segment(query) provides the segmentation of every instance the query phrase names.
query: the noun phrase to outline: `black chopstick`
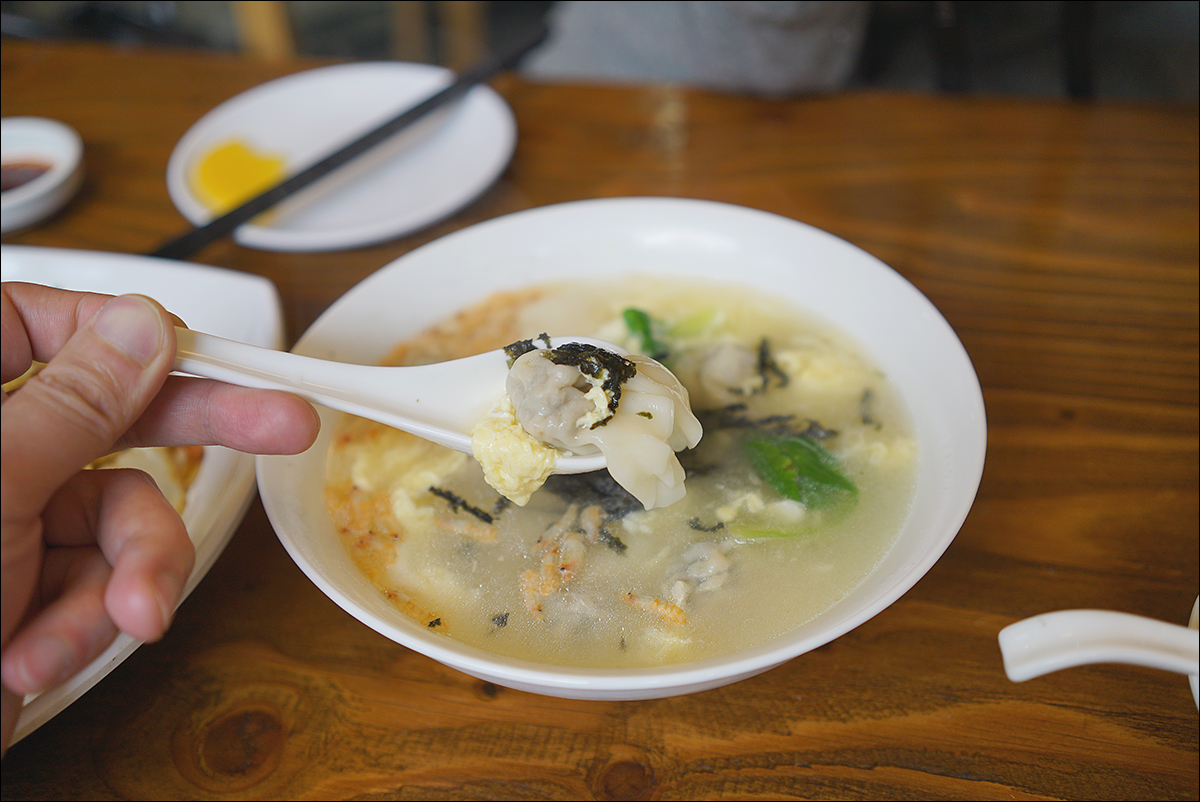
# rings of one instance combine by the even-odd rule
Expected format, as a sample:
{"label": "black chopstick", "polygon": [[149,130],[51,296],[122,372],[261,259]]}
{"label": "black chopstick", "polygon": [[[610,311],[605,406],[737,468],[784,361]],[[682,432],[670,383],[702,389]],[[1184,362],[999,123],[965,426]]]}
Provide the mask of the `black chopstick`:
{"label": "black chopstick", "polygon": [[207,245],[233,232],[237,227],[322,177],[330,173],[435,110],[461,97],[476,85],[515,65],[520,59],[545,39],[548,30],[542,24],[536,31],[507,50],[487,58],[461,75],[448,86],[375,129],[232,210],[163,244],[148,255],[159,258],[186,259]]}

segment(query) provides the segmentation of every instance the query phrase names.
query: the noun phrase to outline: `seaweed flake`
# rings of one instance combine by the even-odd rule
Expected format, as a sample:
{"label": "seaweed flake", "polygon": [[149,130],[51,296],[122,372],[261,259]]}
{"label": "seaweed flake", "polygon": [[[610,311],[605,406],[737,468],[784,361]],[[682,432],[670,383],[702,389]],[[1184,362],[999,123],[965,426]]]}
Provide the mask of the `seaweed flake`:
{"label": "seaweed flake", "polygon": [[445,489],[434,486],[430,486],[429,491],[447,501],[450,505],[453,512],[464,511],[474,516],[483,522],[490,524],[494,523],[494,519],[492,515],[481,509],[472,505],[453,492]]}
{"label": "seaweed flake", "polygon": [[583,343],[566,343],[547,352],[546,357],[556,364],[575,367],[583,374],[600,383],[608,399],[609,418],[596,422],[591,428],[605,425],[618,408],[622,385],[636,375],[636,368],[634,362],[614,352]]}
{"label": "seaweed flake", "polygon": [[794,415],[770,415],[759,418],[752,418],[746,414],[747,407],[743,402],[716,409],[699,411],[697,415],[705,430],[742,429],[780,436],[803,436],[816,440],[825,440],[837,435],[838,431],[824,427],[817,421],[805,418],[801,419]]}
{"label": "seaweed flake", "polygon": [[620,554],[624,554],[627,550],[627,546],[620,538],[614,535],[607,527],[603,526],[599,529],[598,538],[602,543]]}
{"label": "seaweed flake", "polygon": [[877,428],[881,427],[882,423],[874,418],[872,410],[875,399],[875,394],[872,388],[869,387],[864,389],[860,399],[859,410],[862,423],[866,426],[873,426]]}
{"label": "seaweed flake", "polygon": [[689,519],[688,526],[694,530],[709,533],[715,532],[724,528],[725,526],[724,522],[718,522],[712,525],[705,525],[696,517]]}
{"label": "seaweed flake", "polygon": [[503,628],[508,624],[509,612],[505,612],[496,615],[491,619],[493,624],[494,624],[499,628]]}
{"label": "seaweed flake", "polygon": [[606,470],[579,474],[554,474],[549,477],[543,487],[568,502],[578,502],[581,508],[594,504],[600,506],[606,522],[619,520],[632,511],[644,509],[643,504],[615,481]]}
{"label": "seaweed flake", "polygon": [[701,452],[689,449],[684,451],[678,452],[677,456],[687,476],[692,477],[709,475],[716,471],[719,467],[717,464],[710,461],[701,461]]}
{"label": "seaweed flake", "polygon": [[551,347],[549,335],[544,332],[536,337],[524,340],[520,340],[510,344],[503,349],[507,357],[508,367],[511,369],[516,360],[528,352],[535,350],[539,350],[534,340],[542,342],[547,350]]}
{"label": "seaweed flake", "polygon": [[440,617],[438,617],[428,622],[427,626],[432,629],[432,628],[436,628],[442,625],[442,621]]}
{"label": "seaweed flake", "polygon": [[808,419],[806,428],[793,432],[798,436],[806,437],[813,440],[822,441],[834,437],[838,434],[838,430],[828,429],[824,427],[816,421]]}
{"label": "seaweed flake", "polygon": [[774,377],[781,389],[789,384],[789,377],[779,366],[772,356],[768,340],[764,337],[760,342],[758,352],[758,372],[762,380],[762,390],[765,391],[770,388],[771,378]]}

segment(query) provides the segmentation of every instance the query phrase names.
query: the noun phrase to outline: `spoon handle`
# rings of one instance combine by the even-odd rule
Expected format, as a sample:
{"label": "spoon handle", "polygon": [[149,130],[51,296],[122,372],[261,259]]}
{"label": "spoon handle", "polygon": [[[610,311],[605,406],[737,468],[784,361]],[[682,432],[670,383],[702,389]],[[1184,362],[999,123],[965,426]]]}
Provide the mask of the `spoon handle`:
{"label": "spoon handle", "polygon": [[[383,367],[339,362],[253,346],[176,326],[177,351],[174,370],[250,388],[286,391],[331,409],[377,421],[463,453],[472,454],[471,430],[503,395],[509,362],[502,350],[445,362],[409,367]],[[583,473],[606,468],[606,456],[601,452],[576,455],[563,452],[557,457],[556,473]],[[555,343],[582,342],[615,350],[611,344],[583,337],[556,338]]]}
{"label": "spoon handle", "polygon": [[1145,666],[1189,675],[1198,673],[1200,662],[1200,635],[1197,630],[1141,616],[1104,610],[1064,610],[1037,615],[1005,627],[998,635],[1006,672],[1011,681],[1020,682],[1065,668],[1097,663],[1118,663]]}
{"label": "spoon handle", "polygon": [[466,372],[453,362],[410,368],[392,368],[344,363],[259,347],[177,327],[177,353],[174,367],[177,371],[247,387],[288,391],[323,406],[385,423],[465,453],[471,453],[469,427],[483,416],[494,399],[473,400],[463,378],[502,390],[506,367],[502,359],[495,359],[499,366],[485,374],[486,363]]}
{"label": "spoon handle", "polygon": [[355,374],[361,372],[362,366],[338,363],[246,344],[176,326],[177,351],[174,370],[251,388],[280,390],[295,393],[324,405],[340,409],[353,400],[342,388],[354,385]]}

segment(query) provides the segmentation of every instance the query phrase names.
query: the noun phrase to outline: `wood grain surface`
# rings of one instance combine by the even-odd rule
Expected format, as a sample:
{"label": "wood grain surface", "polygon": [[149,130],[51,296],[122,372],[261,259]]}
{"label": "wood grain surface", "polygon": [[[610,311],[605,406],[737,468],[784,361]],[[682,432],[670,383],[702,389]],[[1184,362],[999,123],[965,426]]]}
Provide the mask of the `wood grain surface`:
{"label": "wood grain surface", "polygon": [[[1198,116],[1196,107],[1063,103],[1005,98],[856,94],[771,101],[662,87],[538,86],[509,75],[493,83],[515,111],[520,140],[504,177],[469,207],[425,231],[372,247],[336,253],[267,253],[220,241],[195,260],[267,276],[282,292],[289,344],[335,299],[377,268],[431,239],[496,215],[549,203],[607,196],[653,195],[704,198],[764,209],[823,228],[873,253],[907,277],[938,306],[964,342],[984,386],[990,448],[978,500],[954,543],[924,579],[882,614],[828,645],[760,676],[701,694],[642,702],[580,702],[542,697],[479,682],[386,640],[348,616],[309,582],[281,548],[258,501],[162,642],[142,648],[95,688],[10,750],[2,765],[4,799],[783,799],[1197,799],[1198,713],[1184,676],[1116,664],[1077,668],[1014,685],[1004,676],[996,633],[1019,618],[1062,608],[1109,608],[1185,624],[1198,590],[1198,310]],[[265,63],[209,53],[146,51],[4,41],[2,53],[2,113],[53,117],[76,127],[85,141],[87,175],[83,190],[59,215],[4,242],[145,254],[186,227],[165,190],[166,160],[178,139],[204,112],[244,89],[320,62]]]}

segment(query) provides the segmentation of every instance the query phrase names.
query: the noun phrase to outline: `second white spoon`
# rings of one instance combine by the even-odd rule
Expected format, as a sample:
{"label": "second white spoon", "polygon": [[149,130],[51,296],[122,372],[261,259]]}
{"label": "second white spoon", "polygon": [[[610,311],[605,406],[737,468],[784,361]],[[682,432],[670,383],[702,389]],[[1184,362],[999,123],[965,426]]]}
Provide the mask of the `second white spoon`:
{"label": "second white spoon", "polygon": [[999,631],[999,643],[1007,675],[1013,682],[1020,682],[1058,670],[1092,663],[1117,663],[1138,665],[1192,675],[1200,672],[1200,638],[1196,629],[1141,616],[1105,610],[1064,610],[1037,615],[1012,624]]}
{"label": "second white spoon", "polygon": [[[348,364],[263,348],[176,327],[177,353],[174,368],[180,372],[253,388],[285,390],[318,404],[392,426],[463,453],[472,454],[470,431],[504,394],[509,365],[503,349],[457,360],[420,366],[394,367]],[[603,453],[585,455],[559,454],[555,473],[582,473],[607,468]],[[571,336],[551,338],[552,348],[576,341],[623,354],[617,346],[597,339]]]}

